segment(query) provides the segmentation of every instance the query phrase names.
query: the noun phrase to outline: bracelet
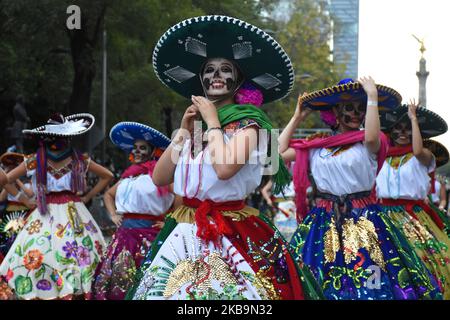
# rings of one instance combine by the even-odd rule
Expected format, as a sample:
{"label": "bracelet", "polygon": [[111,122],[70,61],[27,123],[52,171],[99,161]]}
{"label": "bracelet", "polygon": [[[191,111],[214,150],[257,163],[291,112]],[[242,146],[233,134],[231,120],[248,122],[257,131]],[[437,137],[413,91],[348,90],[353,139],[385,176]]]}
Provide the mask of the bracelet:
{"label": "bracelet", "polygon": [[209,132],[213,130],[220,130],[223,134],[223,129],[220,127],[213,127],[208,129],[207,129],[204,134],[207,136],[208,136]]}
{"label": "bracelet", "polygon": [[368,100],[367,103],[367,107],[373,107],[378,106],[378,101],[374,100]]}
{"label": "bracelet", "polygon": [[177,151],[182,151],[183,147],[183,146],[172,141],[170,144],[171,147],[172,145],[172,149],[176,150]]}

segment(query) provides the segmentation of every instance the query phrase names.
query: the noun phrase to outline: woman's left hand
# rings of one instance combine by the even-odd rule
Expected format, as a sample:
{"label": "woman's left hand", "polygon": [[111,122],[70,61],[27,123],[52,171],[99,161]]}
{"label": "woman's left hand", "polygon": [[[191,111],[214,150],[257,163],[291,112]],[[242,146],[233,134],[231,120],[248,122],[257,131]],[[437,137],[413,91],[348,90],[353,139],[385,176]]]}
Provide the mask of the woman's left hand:
{"label": "woman's left hand", "polygon": [[217,110],[214,104],[209,100],[204,97],[200,96],[192,96],[191,101],[192,99],[193,105],[197,107],[203,119],[209,127],[220,127],[220,123],[218,119]]}
{"label": "woman's left hand", "polygon": [[416,113],[418,106],[414,98],[409,101],[408,108],[408,116],[411,121],[417,117]]}
{"label": "woman's left hand", "polygon": [[378,93],[377,90],[375,82],[372,77],[368,76],[370,77],[361,77],[358,81],[368,96],[377,96]]}

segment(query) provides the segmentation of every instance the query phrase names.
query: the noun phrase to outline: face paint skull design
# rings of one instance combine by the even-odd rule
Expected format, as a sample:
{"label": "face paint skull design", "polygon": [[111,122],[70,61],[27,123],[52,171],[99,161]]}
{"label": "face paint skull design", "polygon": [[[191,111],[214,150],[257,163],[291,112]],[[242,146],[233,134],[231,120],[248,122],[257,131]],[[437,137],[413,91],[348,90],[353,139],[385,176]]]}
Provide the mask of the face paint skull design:
{"label": "face paint skull design", "polygon": [[136,140],[133,146],[132,152],[134,160],[134,163],[141,163],[145,162],[149,160],[150,154],[150,147],[148,143],[146,141],[142,140]]}
{"label": "face paint skull design", "polygon": [[226,95],[233,91],[236,87],[236,85],[238,74],[237,70],[234,64],[228,60],[223,58],[214,58],[207,61],[204,67],[202,77],[202,84],[205,91],[208,97],[218,97]]}
{"label": "face paint skull design", "polygon": [[412,133],[411,123],[408,121],[404,121],[406,122],[400,122],[394,125],[391,132],[391,139],[398,145],[406,145],[411,143]]}
{"label": "face paint skull design", "polygon": [[365,104],[359,101],[354,101],[350,102],[338,104],[337,110],[339,122],[350,129],[358,129],[361,125],[363,123],[366,111],[366,107]]}

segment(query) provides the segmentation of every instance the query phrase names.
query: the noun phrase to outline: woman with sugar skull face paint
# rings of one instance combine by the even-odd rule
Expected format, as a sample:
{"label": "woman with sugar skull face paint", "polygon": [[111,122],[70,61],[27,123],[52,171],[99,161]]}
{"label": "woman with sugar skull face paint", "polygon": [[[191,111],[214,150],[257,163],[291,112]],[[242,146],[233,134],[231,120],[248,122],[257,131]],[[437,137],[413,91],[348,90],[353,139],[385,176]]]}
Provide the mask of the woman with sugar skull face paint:
{"label": "woman with sugar skull face paint", "polygon": [[[11,248],[0,266],[0,274],[18,298],[27,300],[36,299],[48,300],[53,299],[90,299],[92,278],[96,267],[103,253],[102,249],[105,244],[101,231],[85,204],[106,187],[114,176],[110,171],[96,163],[86,154],[82,154],[71,146],[71,138],[85,133],[94,126],[95,118],[89,114],[77,114],[65,117],[60,114],[54,114],[45,125],[31,130],[24,130],[24,133],[37,137],[39,142],[39,147],[36,153],[26,156],[23,162],[7,174],[8,181],[13,182],[26,174],[31,178],[33,191],[37,201],[29,199],[25,192],[19,192],[14,184],[8,184],[5,188],[18,200],[33,209],[22,230],[17,236]],[[86,177],[89,171],[100,179],[92,189],[87,190]],[[1,291],[0,296],[4,296]]]}
{"label": "woman with sugar skull face paint", "polygon": [[[377,204],[372,192],[375,182],[377,170],[381,168],[387,152],[387,139],[380,131],[378,107],[391,108],[397,106],[401,99],[400,95],[392,89],[375,84],[373,78],[360,78],[357,83],[347,78],[335,86],[300,96],[294,116],[279,137],[279,150],[285,160],[296,162],[293,170],[298,219],[301,223],[291,241],[292,250],[309,266],[321,285],[327,299],[429,299],[441,297],[437,285],[398,229],[393,226]],[[290,140],[295,129],[312,110],[320,110],[322,119],[332,128],[332,134],[317,134],[306,139]],[[316,188],[316,204],[307,214],[305,204],[306,189],[311,182]],[[313,178],[310,183],[308,173]],[[359,130],[364,123],[364,130]]]}
{"label": "woman with sugar skull face paint", "polygon": [[118,182],[105,193],[104,198],[105,205],[113,221],[118,228],[109,245],[106,254],[98,266],[94,276],[93,293],[93,298],[97,300],[123,300],[127,291],[131,287],[135,274],[152,243],[164,224],[165,215],[172,206],[175,198],[172,192],[172,187],[158,187],[153,183],[152,176],[156,162],[164,149],[169,145],[170,141],[166,136],[151,127],[135,122],[122,122],[115,125],[110,132],[110,138],[115,145],[129,153],[130,167],[126,169]]}
{"label": "woman with sugar skull face paint", "polygon": [[[445,299],[450,299],[450,241],[445,231],[447,221],[446,216],[442,215],[426,203],[425,199],[434,185],[434,172],[436,168],[436,162],[435,157],[430,150],[424,147],[422,136],[431,137],[445,132],[447,126],[439,116],[429,110],[418,107],[413,99],[408,106],[401,106],[393,111],[382,115],[381,121],[384,131],[389,134],[391,143],[386,160],[376,179],[376,191],[385,212],[394,224],[401,230],[418,255],[436,279]],[[418,118],[422,120],[420,126]]]}
{"label": "woman with sugar skull face paint", "polygon": [[[142,265],[135,287],[129,293],[129,298],[138,300],[157,299],[316,299],[322,297],[307,269],[296,265],[282,236],[252,208],[245,205],[245,198],[261,184],[265,161],[269,155],[273,164],[279,163],[280,169],[273,176],[277,189],[289,184],[289,173],[276,152],[270,153],[267,131],[259,134],[259,129],[271,130],[272,126],[266,114],[258,108],[262,103],[280,99],[289,92],[293,74],[289,59],[282,49],[266,39],[271,37],[258,28],[231,17],[209,16],[199,17],[177,25],[176,33],[173,27],[163,35],[154,52],[155,71],[165,84],[191,100],[182,120],[180,128],[156,165],[153,177],[155,184],[164,186],[173,182],[175,193],[183,197],[183,205],[169,214],[164,227]],[[197,118],[203,120],[196,129],[193,122]],[[182,54],[176,56],[169,54],[176,50]]]}

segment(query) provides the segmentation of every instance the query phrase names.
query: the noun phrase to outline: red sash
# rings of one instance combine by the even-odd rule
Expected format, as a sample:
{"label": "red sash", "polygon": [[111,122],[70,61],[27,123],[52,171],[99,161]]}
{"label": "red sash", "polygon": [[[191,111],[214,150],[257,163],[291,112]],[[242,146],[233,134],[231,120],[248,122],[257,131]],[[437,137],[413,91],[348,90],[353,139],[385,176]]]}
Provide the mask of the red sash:
{"label": "red sash", "polygon": [[[188,198],[184,197],[183,202],[187,207],[196,208],[195,215],[195,221],[198,229],[197,232],[197,236],[203,240],[216,242],[219,235],[231,235],[232,231],[226,223],[224,218],[221,212],[226,211],[237,211],[242,210],[245,206],[245,201],[243,200],[220,202],[215,202],[209,199],[202,201],[195,198]],[[215,225],[210,223],[208,216],[210,216],[215,223]]]}

